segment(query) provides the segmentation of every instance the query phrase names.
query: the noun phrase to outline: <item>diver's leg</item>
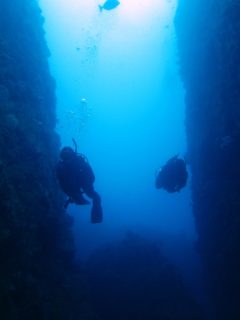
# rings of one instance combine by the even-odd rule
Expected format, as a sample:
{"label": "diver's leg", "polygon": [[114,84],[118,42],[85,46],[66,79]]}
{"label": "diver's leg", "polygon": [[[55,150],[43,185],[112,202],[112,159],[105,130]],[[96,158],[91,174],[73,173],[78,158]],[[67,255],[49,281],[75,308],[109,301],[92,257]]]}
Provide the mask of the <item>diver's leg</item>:
{"label": "diver's leg", "polygon": [[66,201],[64,205],[64,206],[65,211],[67,209],[69,204],[72,203],[72,199],[70,196]]}
{"label": "diver's leg", "polygon": [[80,190],[70,198],[73,200],[71,201],[78,205],[86,205],[91,203],[86,199],[85,198],[83,195],[83,194]]}
{"label": "diver's leg", "polygon": [[95,191],[92,185],[85,188],[84,187],[84,191],[88,197],[92,199],[93,203],[91,213],[91,222],[94,223],[101,223],[103,219],[103,215],[101,203],[101,198],[99,194]]}

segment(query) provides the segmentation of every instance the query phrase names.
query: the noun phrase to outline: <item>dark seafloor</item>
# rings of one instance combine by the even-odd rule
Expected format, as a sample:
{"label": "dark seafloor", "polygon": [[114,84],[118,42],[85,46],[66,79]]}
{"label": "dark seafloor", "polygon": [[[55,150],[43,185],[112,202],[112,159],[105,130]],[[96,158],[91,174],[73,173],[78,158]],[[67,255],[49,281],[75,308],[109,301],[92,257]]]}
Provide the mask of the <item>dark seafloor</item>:
{"label": "dark seafloor", "polygon": [[240,281],[239,271],[240,263],[239,249],[240,245],[240,200],[239,196],[240,156],[239,142],[240,63],[240,3],[236,0],[196,0],[188,1],[180,0],[176,18],[176,27],[179,46],[180,72],[186,88],[186,127],[188,143],[187,159],[192,171],[192,191],[193,211],[199,238],[196,248],[200,253],[204,267],[204,274],[210,303],[207,310],[202,310],[186,290],[177,269],[170,264],[155,244],[130,232],[123,241],[101,249],[92,256],[85,267],[74,260],[74,245],[70,218],[62,209],[64,199],[57,185],[54,172],[60,146],[59,139],[54,130],[56,121],[55,111],[56,105],[54,80],[50,76],[48,61],[49,53],[44,39],[43,20],[37,2],[33,0],[0,0],[0,7],[0,301],[0,320],[44,319],[105,320],[111,319],[128,320],[132,319],[145,320],[227,319],[234,320],[240,319],[239,291]]}

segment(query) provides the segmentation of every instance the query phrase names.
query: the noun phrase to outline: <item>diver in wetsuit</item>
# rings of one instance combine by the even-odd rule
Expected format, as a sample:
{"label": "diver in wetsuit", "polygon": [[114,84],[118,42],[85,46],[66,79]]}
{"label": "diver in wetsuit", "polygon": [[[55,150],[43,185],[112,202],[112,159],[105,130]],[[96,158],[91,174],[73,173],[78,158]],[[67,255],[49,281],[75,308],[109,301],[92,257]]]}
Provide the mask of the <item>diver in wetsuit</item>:
{"label": "diver in wetsuit", "polygon": [[56,171],[58,180],[61,188],[68,197],[69,197],[65,205],[66,209],[70,203],[74,203],[78,205],[85,205],[90,203],[84,196],[84,193],[88,197],[92,199],[91,222],[94,223],[98,223],[102,222],[102,215],[101,199],[98,193],[94,189],[93,185],[95,178],[93,171],[86,158],[82,154],[78,154],[76,150],[75,151],[70,147],[64,147],[60,153],[60,161],[58,162]]}
{"label": "diver in wetsuit", "polygon": [[170,193],[178,192],[185,186],[187,182],[188,174],[186,167],[186,163],[185,160],[178,158],[178,154],[167,161],[167,163],[161,168],[157,174],[155,181],[155,187],[158,189],[162,188],[163,189]]}

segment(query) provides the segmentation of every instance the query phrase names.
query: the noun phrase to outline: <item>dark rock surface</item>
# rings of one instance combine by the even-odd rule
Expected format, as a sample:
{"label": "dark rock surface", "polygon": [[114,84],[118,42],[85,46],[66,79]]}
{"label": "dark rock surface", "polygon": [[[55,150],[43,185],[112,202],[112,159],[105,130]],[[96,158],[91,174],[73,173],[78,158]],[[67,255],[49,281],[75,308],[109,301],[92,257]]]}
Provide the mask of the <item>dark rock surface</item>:
{"label": "dark rock surface", "polygon": [[83,280],[80,272],[73,270],[73,263],[74,249],[71,228],[72,221],[62,209],[63,199],[55,180],[55,165],[58,157],[59,147],[59,139],[54,131],[56,120],[55,112],[56,102],[54,81],[50,75],[47,59],[49,54],[44,38],[43,21],[37,1],[29,0],[0,0],[0,7],[0,260],[0,320],[31,319],[75,319],[92,319],[85,298]]}
{"label": "dark rock surface", "polygon": [[240,73],[240,2],[235,0],[200,0],[188,1],[180,0],[176,20],[176,27],[179,45],[180,70],[186,91],[186,125],[188,144],[188,153],[187,157],[192,171],[192,191],[193,209],[199,239],[197,245],[203,260],[210,293],[215,310],[212,319],[240,319],[240,214]]}

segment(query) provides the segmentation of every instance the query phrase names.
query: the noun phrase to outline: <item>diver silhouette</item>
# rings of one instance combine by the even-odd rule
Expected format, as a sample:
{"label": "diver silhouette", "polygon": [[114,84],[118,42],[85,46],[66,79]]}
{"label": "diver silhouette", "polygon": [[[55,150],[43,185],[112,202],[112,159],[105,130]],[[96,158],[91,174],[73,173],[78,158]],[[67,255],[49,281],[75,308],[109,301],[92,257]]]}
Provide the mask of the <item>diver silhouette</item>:
{"label": "diver silhouette", "polygon": [[57,178],[59,182],[61,188],[65,194],[69,197],[65,204],[65,210],[70,203],[74,203],[78,205],[85,205],[91,203],[84,197],[84,193],[88,197],[92,199],[91,220],[92,223],[98,223],[102,222],[103,216],[101,204],[101,199],[98,193],[94,189],[93,182],[94,184],[95,178],[94,173],[85,156],[81,154],[77,153],[77,146],[75,140],[73,139],[75,146],[75,151],[70,147],[63,147],[60,153],[60,159],[57,165],[56,172]]}
{"label": "diver silhouette", "polygon": [[188,174],[186,167],[186,164],[185,160],[181,159],[178,158],[178,154],[168,160],[166,164],[161,168],[157,174],[155,182],[155,187],[158,189],[163,189],[170,193],[178,192],[183,188],[184,188],[187,182]]}

